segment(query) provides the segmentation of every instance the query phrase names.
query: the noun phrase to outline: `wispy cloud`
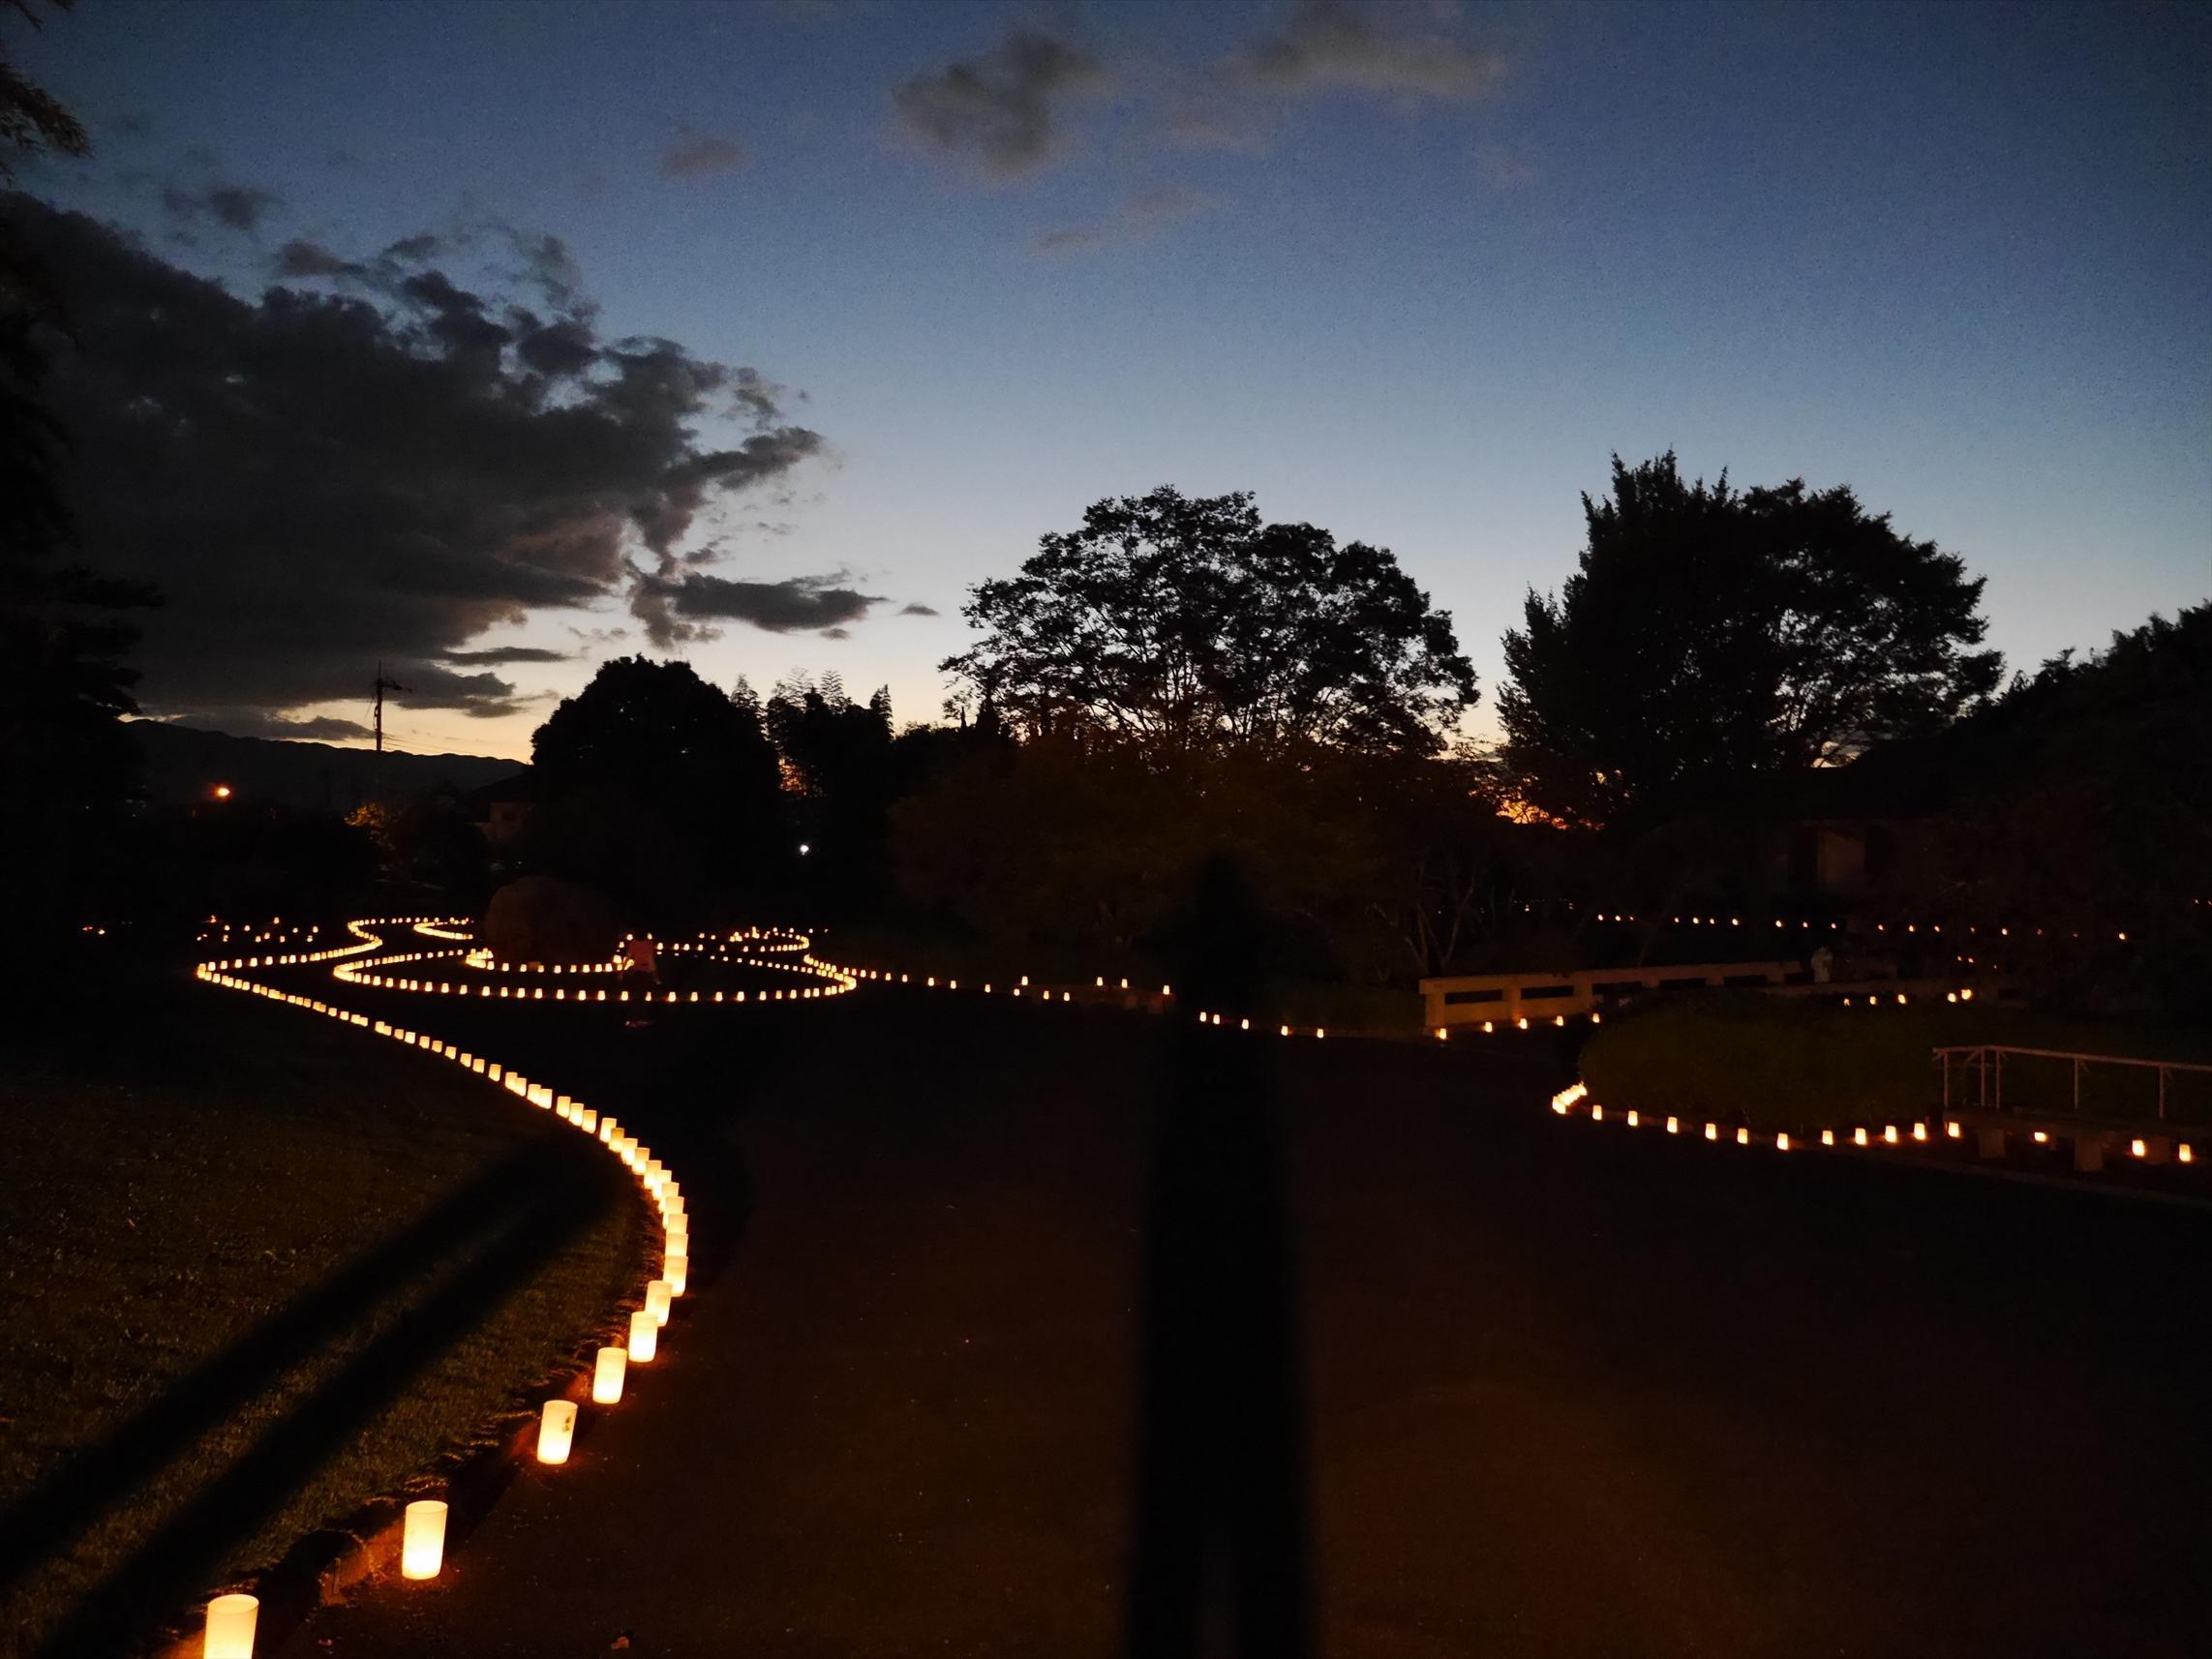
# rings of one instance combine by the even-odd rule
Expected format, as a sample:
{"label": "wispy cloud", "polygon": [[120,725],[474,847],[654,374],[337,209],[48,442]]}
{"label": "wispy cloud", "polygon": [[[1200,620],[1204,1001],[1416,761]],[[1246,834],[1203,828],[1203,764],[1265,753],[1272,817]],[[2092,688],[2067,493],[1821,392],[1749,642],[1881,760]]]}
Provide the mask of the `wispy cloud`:
{"label": "wispy cloud", "polygon": [[1058,254],[1145,238],[1200,216],[1221,206],[1220,198],[1206,193],[1176,187],[1160,187],[1138,192],[1127,198],[1095,224],[1058,228],[1038,237],[1033,250],[1042,255]]}
{"label": "wispy cloud", "polygon": [[282,203],[277,194],[261,188],[231,183],[218,183],[203,189],[192,189],[176,184],[166,186],[162,194],[163,206],[174,217],[186,221],[211,218],[227,228],[248,233],[257,229],[268,213]]}
{"label": "wispy cloud", "polygon": [[694,179],[729,173],[742,167],[748,159],[745,151],[731,138],[715,135],[693,133],[681,138],[664,152],[659,163],[659,173],[670,179]]}
{"label": "wispy cloud", "polygon": [[1395,23],[1410,14],[1404,7],[1381,12],[1345,0],[1303,0],[1286,30],[1258,40],[1239,59],[1235,70],[1253,85],[1291,96],[1346,91],[1400,100],[1460,102],[1494,91],[1505,72],[1502,55],[1479,50],[1439,30],[1388,28],[1380,17]]}
{"label": "wispy cloud", "polygon": [[1473,45],[1448,26],[1439,8],[1363,3],[1359,0],[1301,0],[1286,22],[1186,81],[1168,96],[1163,124],[1168,136],[1186,146],[1245,151],[1264,149],[1288,107],[1318,98],[1367,99],[1407,114],[1431,106],[1467,104],[1496,91],[1508,71],[1506,53]]}
{"label": "wispy cloud", "polygon": [[1039,31],[1015,27],[997,47],[976,58],[958,61],[938,72],[913,76],[894,90],[894,105],[909,132],[939,151],[974,162],[987,177],[1006,179],[1032,172],[1061,154],[1068,140],[1058,114],[1067,100],[1105,89],[1111,81],[1102,62],[1082,49]]}
{"label": "wispy cloud", "polygon": [[661,648],[707,636],[712,630],[701,625],[734,619],[773,633],[834,630],[864,617],[884,596],[866,594],[842,585],[849,578],[842,572],[768,582],[742,581],[691,572],[675,577],[644,577],[646,602],[632,608],[648,624],[649,637]]}

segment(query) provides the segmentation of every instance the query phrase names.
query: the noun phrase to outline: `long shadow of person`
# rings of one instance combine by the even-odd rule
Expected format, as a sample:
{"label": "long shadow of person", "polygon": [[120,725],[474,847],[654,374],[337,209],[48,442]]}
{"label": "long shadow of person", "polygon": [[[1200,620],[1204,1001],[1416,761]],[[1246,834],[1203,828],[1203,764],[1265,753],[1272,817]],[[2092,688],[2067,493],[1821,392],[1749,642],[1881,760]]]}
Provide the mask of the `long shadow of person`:
{"label": "long shadow of person", "polygon": [[[1309,1650],[1301,1362],[1281,1162],[1267,1099],[1265,1047],[1257,1036],[1180,1017],[1155,1128],[1147,1204],[1136,1517],[1126,1635],[1128,1650],[1142,1659],[1219,1653],[1298,1659]],[[1218,859],[1200,870],[1191,909],[1175,942],[1181,1009],[1236,1011],[1254,1008],[1265,949],[1261,925],[1232,863]]]}

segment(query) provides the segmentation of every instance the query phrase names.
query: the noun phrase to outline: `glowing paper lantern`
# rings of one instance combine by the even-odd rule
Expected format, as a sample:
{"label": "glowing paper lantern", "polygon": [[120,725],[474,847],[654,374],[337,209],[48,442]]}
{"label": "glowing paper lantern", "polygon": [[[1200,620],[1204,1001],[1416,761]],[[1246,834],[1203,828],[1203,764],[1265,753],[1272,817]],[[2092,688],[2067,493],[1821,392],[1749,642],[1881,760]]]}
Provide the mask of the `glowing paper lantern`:
{"label": "glowing paper lantern", "polygon": [[653,1319],[657,1326],[665,1326],[670,1315],[673,1295],[670,1283],[664,1279],[651,1282],[648,1285],[645,1310]]}
{"label": "glowing paper lantern", "polygon": [[671,1296],[682,1296],[687,1287],[687,1253],[682,1251],[673,1251],[664,1255],[663,1279],[669,1284]]}
{"label": "glowing paper lantern", "polygon": [[1679,1132],[1679,1119],[1675,1116],[1668,1116],[1665,1121],[1665,1131],[1671,1134]]}
{"label": "glowing paper lantern", "polygon": [[626,1356],[623,1348],[617,1346],[602,1346],[597,1350],[591,1398],[595,1404],[611,1404],[619,1403],[621,1397],[626,1368]]}
{"label": "glowing paper lantern", "polygon": [[411,1502],[406,1507],[402,1555],[402,1574],[408,1579],[421,1581],[437,1577],[441,1567],[448,1506],[444,1501],[424,1499]]}
{"label": "glowing paper lantern", "polygon": [[561,1464],[567,1461],[572,1445],[578,1408],[574,1402],[561,1399],[544,1403],[535,1457],[542,1464]]}
{"label": "glowing paper lantern", "polygon": [[258,1598],[246,1593],[232,1593],[216,1597],[208,1604],[203,1644],[203,1659],[252,1659],[258,1620]]}
{"label": "glowing paper lantern", "polygon": [[632,1313],[630,1318],[627,1353],[629,1362],[640,1364],[651,1361],[655,1356],[659,1326],[650,1312],[642,1309]]}

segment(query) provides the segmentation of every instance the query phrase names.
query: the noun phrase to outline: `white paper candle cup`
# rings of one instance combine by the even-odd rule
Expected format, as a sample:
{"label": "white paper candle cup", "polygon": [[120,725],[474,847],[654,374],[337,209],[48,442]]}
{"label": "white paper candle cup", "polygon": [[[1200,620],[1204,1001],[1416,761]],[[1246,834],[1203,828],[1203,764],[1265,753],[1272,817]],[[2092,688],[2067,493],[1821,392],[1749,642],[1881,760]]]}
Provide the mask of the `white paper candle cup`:
{"label": "white paper candle cup", "polygon": [[633,1312],[630,1319],[627,1353],[629,1363],[640,1364],[651,1361],[656,1353],[659,1325],[651,1312],[642,1309]]}
{"label": "white paper candle cup", "polygon": [[203,1659],[252,1659],[258,1621],[258,1599],[246,1593],[230,1593],[214,1598],[207,1606],[203,1644]]}
{"label": "white paper candle cup", "polygon": [[593,1403],[610,1404],[619,1403],[621,1398],[626,1367],[626,1352],[621,1346],[602,1346],[597,1351],[591,1394]]}
{"label": "white paper candle cup", "polygon": [[647,1286],[646,1309],[659,1326],[665,1326],[670,1314],[673,1296],[672,1287],[665,1279],[651,1281]]}
{"label": "white paper candle cup", "polygon": [[564,1464],[570,1454],[578,1412],[577,1403],[564,1398],[546,1401],[541,1413],[541,1422],[536,1450],[537,1462],[548,1464]]}
{"label": "white paper candle cup", "polygon": [[406,1510],[402,1557],[402,1575],[410,1580],[427,1580],[437,1577],[441,1568],[448,1505],[445,1501],[424,1499],[409,1503]]}

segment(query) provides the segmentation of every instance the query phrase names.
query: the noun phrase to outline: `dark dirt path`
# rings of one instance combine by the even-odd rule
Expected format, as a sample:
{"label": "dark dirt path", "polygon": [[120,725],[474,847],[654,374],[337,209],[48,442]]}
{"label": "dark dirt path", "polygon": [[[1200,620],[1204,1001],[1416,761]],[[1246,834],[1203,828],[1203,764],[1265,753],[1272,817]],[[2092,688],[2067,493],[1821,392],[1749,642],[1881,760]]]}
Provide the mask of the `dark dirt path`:
{"label": "dark dirt path", "polygon": [[669,1157],[695,1202],[701,1262],[667,1350],[560,1470],[527,1469],[433,1586],[389,1583],[315,1620],[285,1655],[587,1656],[627,1635],[638,1656],[1102,1655],[1123,1651],[1136,1518],[1171,1512],[1138,1499],[1142,1420],[1147,1234],[1181,1234],[1235,1318],[1150,1327],[1228,1333],[1185,1369],[1183,1403],[1202,1431],[1165,1476],[1205,1486],[1288,1405],[1305,1430],[1261,1515],[1227,1520],[1256,1599],[1306,1577],[1310,1650],[1332,1655],[2177,1655],[2203,1650],[2197,1597],[2212,1448],[2203,1431],[2212,1302],[2198,1293],[2212,1216],[1870,1164],[1715,1148],[1552,1119],[1539,1071],[1462,1051],[1217,1036],[1267,1101],[1252,1128],[1280,1153],[1296,1361],[1284,1376],[1231,1304],[1259,1256],[1190,1218],[1273,1214],[1232,1176],[1249,1148],[1217,1142],[1165,1207],[1154,1179],[1154,1106],[1189,1063],[1164,1022],[1088,1010],[995,1006],[916,990],[663,1030],[450,1030],[634,1121]]}

